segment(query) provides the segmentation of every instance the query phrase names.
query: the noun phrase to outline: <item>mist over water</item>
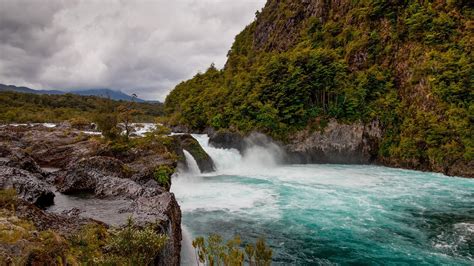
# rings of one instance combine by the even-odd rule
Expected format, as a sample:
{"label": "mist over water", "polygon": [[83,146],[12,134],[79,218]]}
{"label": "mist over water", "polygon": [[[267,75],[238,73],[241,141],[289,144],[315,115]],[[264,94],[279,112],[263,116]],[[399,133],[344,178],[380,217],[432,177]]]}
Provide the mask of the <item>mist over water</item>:
{"label": "mist over water", "polygon": [[183,210],[183,223],[191,237],[218,233],[228,238],[238,233],[244,241],[252,241],[263,235],[274,250],[274,264],[323,265],[334,263],[341,264],[413,264],[418,263],[472,265],[474,260],[474,181],[470,179],[447,177],[443,175],[375,166],[355,165],[281,165],[282,152],[276,144],[262,142],[257,136],[256,141],[242,155],[236,150],[217,149],[209,146],[207,135],[194,135],[216,164],[217,172],[208,174],[180,173],[174,178],[172,188]]}

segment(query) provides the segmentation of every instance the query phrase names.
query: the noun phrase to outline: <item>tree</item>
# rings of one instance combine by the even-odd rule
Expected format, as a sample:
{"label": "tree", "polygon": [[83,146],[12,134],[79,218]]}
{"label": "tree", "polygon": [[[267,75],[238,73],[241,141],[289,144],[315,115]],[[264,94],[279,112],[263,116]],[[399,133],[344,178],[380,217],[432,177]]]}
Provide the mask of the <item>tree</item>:
{"label": "tree", "polygon": [[133,117],[138,114],[139,114],[139,111],[135,109],[135,100],[138,98],[136,94],[132,94],[132,101],[121,104],[118,108],[119,121],[122,123],[125,131],[125,137],[128,141],[130,133],[133,131],[132,121],[133,123]]}

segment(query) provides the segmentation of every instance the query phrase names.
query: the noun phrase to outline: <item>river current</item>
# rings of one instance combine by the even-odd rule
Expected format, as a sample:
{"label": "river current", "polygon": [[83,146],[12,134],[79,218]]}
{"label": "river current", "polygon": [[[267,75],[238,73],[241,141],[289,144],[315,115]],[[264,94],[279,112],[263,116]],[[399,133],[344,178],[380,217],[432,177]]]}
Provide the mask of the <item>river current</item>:
{"label": "river current", "polygon": [[[245,241],[254,241],[259,237],[264,237],[273,250],[273,264],[278,265],[415,264],[474,265],[474,180],[447,176],[440,174],[364,165],[283,165],[279,163],[279,149],[275,146],[255,146],[242,155],[236,150],[217,149],[209,146],[207,135],[194,135],[216,164],[217,171],[209,174],[201,174],[192,156],[186,152],[189,170],[180,172],[174,177],[172,188],[182,209],[185,234],[184,250],[190,249],[189,242],[193,237],[217,233],[228,239],[237,234]],[[185,254],[183,258],[183,265],[195,265],[193,259]]]}

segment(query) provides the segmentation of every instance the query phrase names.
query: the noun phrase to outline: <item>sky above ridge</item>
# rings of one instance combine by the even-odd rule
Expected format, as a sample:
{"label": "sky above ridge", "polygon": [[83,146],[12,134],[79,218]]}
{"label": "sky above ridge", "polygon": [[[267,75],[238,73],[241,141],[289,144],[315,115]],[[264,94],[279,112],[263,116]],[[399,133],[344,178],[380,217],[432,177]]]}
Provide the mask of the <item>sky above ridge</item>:
{"label": "sky above ridge", "polygon": [[108,88],[120,90],[129,94],[136,93],[141,99],[162,100],[176,84],[193,76],[199,71],[205,71],[212,62],[219,68],[223,66],[226,60],[226,55],[236,35],[247,25],[253,21],[256,12],[264,6],[266,0],[99,0],[0,0],[0,83],[28,87],[35,89],[59,89]]}

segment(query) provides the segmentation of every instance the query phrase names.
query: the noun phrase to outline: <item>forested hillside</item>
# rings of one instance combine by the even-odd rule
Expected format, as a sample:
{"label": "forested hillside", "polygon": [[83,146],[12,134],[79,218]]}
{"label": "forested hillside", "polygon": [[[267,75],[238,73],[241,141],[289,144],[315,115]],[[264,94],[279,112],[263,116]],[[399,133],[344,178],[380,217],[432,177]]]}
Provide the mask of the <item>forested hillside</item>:
{"label": "forested hillside", "polygon": [[137,122],[154,122],[156,117],[163,114],[163,108],[161,103],[137,103],[121,101],[116,101],[95,96],[83,96],[70,94],[58,95],[36,94],[12,92],[0,92],[0,123],[56,122],[61,122],[66,120],[77,119],[84,122],[91,122],[96,114],[101,113],[110,113],[115,111],[122,106],[126,106],[135,110],[133,120]]}
{"label": "forested hillside", "polygon": [[450,165],[472,162],[474,155],[474,112],[473,97],[474,67],[472,50],[474,42],[474,10],[472,1],[449,0],[445,1],[311,0],[269,0],[261,12],[257,12],[255,21],[249,25],[237,36],[228,56],[228,61],[222,71],[212,66],[204,73],[199,73],[193,79],[180,83],[166,99],[165,110],[171,117],[170,123],[184,125],[198,131],[210,126],[216,129],[227,128],[244,132],[258,130],[284,141],[288,135],[303,129],[321,129],[332,117],[342,123],[379,121],[384,133],[379,148],[380,160],[398,161],[413,165],[429,164],[431,168],[441,171]]}

